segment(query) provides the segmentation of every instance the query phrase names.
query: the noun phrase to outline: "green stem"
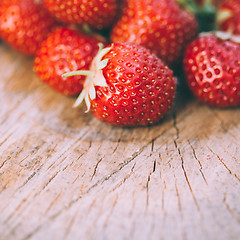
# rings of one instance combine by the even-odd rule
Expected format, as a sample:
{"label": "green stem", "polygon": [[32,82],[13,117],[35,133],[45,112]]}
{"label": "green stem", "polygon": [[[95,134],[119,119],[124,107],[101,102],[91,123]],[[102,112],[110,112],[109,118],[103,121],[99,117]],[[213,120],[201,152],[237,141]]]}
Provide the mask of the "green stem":
{"label": "green stem", "polygon": [[177,0],[177,1],[180,5],[181,6],[185,9],[193,13],[195,13],[197,8],[197,6],[195,2],[191,0]]}
{"label": "green stem", "polygon": [[87,76],[93,76],[93,72],[86,70],[80,70],[78,71],[74,71],[65,73],[61,76],[64,78],[72,76],[82,75]]}
{"label": "green stem", "polygon": [[191,11],[195,16],[199,24],[199,31],[201,32],[205,32],[210,31],[215,29],[216,13],[216,9],[212,2],[212,0],[205,0],[202,6],[198,6],[195,1],[196,0],[177,0],[180,5],[185,9]]}

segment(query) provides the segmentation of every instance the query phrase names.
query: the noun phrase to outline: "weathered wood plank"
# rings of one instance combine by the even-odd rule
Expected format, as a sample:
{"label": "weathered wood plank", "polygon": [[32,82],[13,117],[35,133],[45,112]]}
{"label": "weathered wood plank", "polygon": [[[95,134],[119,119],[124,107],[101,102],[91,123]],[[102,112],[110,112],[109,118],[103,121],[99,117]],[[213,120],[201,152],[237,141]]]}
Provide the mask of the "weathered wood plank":
{"label": "weathered wood plank", "polygon": [[40,82],[32,71],[32,59],[23,57],[1,44],[0,49],[0,70],[1,74],[0,89],[1,108],[0,117],[0,239],[50,239],[200,239],[239,239],[240,227],[240,112],[238,108],[221,110],[213,109],[201,104],[189,96],[181,96],[177,98],[176,105],[172,112],[158,124],[151,127],[132,129],[112,127],[100,122],[89,114],[84,114],[84,107],[72,110],[73,98],[68,98],[56,93]]}

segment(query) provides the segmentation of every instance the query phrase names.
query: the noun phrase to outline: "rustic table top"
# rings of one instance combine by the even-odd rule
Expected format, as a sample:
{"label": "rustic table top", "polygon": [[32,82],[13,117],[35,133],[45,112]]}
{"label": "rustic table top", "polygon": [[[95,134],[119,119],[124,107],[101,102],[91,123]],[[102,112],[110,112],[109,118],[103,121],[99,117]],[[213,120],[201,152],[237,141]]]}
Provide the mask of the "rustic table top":
{"label": "rustic table top", "polygon": [[85,108],[73,109],[72,105],[75,99],[62,96],[38,80],[32,70],[32,59],[19,54],[2,44],[0,48],[0,100],[1,104],[0,111],[0,240],[31,239],[57,240],[68,239],[98,239],[102,240],[113,239],[219,239],[240,239],[240,108],[221,110],[210,108],[200,103],[190,96],[181,92],[177,96],[175,107],[159,124],[150,127],[129,129],[112,127],[97,120],[90,113],[84,114]]}

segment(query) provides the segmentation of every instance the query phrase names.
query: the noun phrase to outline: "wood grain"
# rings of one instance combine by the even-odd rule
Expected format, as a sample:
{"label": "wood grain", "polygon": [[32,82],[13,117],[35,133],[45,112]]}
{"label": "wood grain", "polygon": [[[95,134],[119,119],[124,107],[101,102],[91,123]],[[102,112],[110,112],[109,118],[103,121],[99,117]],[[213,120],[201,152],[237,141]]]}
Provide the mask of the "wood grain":
{"label": "wood grain", "polygon": [[0,240],[67,239],[97,239],[101,240],[116,239],[219,239],[240,239],[240,108],[219,110],[205,106],[182,92],[178,94],[175,105],[171,113],[158,124],[150,127],[130,129],[112,127],[100,122],[90,114],[84,114],[85,108],[73,109],[74,98],[61,96],[39,81],[32,70],[32,59],[20,55],[2,44],[0,48],[0,99],[1,103],[0,116]]}

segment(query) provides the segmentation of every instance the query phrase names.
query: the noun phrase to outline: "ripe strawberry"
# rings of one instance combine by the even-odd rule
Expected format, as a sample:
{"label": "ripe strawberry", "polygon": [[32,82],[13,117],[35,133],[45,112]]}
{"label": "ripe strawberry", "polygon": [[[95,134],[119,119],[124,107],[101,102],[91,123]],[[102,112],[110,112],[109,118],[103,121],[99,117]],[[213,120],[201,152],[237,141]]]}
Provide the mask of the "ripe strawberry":
{"label": "ripe strawberry", "polygon": [[98,43],[102,41],[96,37],[91,37],[79,31],[64,27],[58,27],[49,34],[47,38],[42,44],[36,55],[34,63],[34,67],[35,71],[40,79],[44,82],[51,86],[52,88],[65,95],[75,95],[79,93],[82,89],[85,76],[74,76],[67,79],[62,78],[62,74],[68,71],[72,71],[80,69],[88,69],[92,61],[93,57],[97,54],[98,50]]}
{"label": "ripe strawberry", "polygon": [[114,20],[117,13],[117,0],[93,0],[89,1],[83,0],[77,0],[73,1],[65,0],[44,0],[45,7],[49,10],[49,12],[59,20],[66,23],[74,23],[82,25],[87,25],[96,29],[100,29],[108,27],[112,25]]}
{"label": "ripe strawberry", "polygon": [[0,34],[1,38],[15,49],[27,55],[34,55],[36,51],[39,47],[42,41],[44,40],[54,24],[54,20],[48,13],[43,6],[42,1],[26,0],[1,0],[0,5]]}
{"label": "ripe strawberry", "polygon": [[226,0],[219,6],[217,14],[217,23],[219,27],[220,30],[230,32],[234,34],[240,34],[240,1],[238,0]]}
{"label": "ripe strawberry", "polygon": [[[168,112],[172,105],[174,100],[176,84],[171,70],[158,58],[147,49],[141,46],[129,43],[113,43],[108,47],[100,50],[94,59],[91,66],[89,75],[84,84],[84,89],[76,102],[75,106],[78,106],[84,98],[89,111],[90,109],[94,116],[103,121],[112,125],[125,126],[138,126],[152,124],[157,122]],[[65,74],[65,77],[74,74],[82,74],[81,70],[80,72]]]}
{"label": "ripe strawberry", "polygon": [[236,106],[240,104],[240,47],[239,43],[239,38],[235,37],[231,37],[231,35],[222,32],[218,32],[215,34],[211,33],[198,37],[197,39],[190,43],[186,51],[184,61],[184,69],[188,84],[194,95],[201,101],[209,105],[217,107],[225,107]]}
{"label": "ripe strawberry", "polygon": [[187,44],[197,33],[197,23],[194,17],[190,12],[183,9],[177,4],[176,0],[128,0],[128,1],[121,17],[113,28],[111,35],[111,40],[114,42],[132,42],[147,47],[159,57],[164,60],[167,64],[171,65],[177,62],[182,54],[184,49]]}

